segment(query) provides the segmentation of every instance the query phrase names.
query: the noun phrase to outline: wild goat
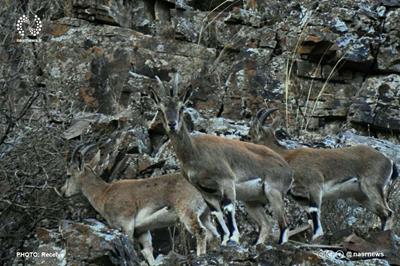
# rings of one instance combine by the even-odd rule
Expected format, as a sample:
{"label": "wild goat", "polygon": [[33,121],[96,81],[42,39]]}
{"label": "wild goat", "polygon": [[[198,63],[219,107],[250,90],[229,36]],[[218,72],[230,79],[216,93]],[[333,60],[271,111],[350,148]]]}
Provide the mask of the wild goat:
{"label": "wild goat", "polygon": [[[155,263],[153,255],[152,240],[150,231],[157,228],[162,228],[174,225],[178,220],[182,222],[188,231],[195,235],[197,243],[197,255],[206,254],[206,242],[210,232],[216,236],[220,236],[211,222],[210,217],[210,210],[199,192],[179,173],[166,175],[145,179],[135,179],[121,180],[110,183],[104,182],[94,171],[100,160],[100,152],[99,150],[90,162],[85,163],[83,158],[77,161],[74,151],[68,169],[71,176],[62,188],[62,192],[69,197],[81,191],[91,204],[106,220],[109,225],[115,228],[121,228],[133,242],[134,235],[138,239],[143,248],[141,252],[151,266]],[[79,154],[84,158],[90,146]]]}
{"label": "wild goat", "polygon": [[[286,162],[276,153],[267,147],[207,134],[195,136],[190,135],[183,120],[183,111],[192,93],[191,87],[179,98],[178,93],[178,83],[179,75],[175,74],[174,84],[168,92],[159,78],[156,77],[159,85],[161,94],[151,88],[151,95],[156,104],[161,115],[163,125],[170,139],[176,154],[181,164],[182,171],[186,178],[200,191],[212,210],[224,232],[223,245],[229,241],[233,244],[239,243],[239,234],[235,218],[235,207],[238,196],[246,198],[249,213],[257,222],[260,227],[260,233],[257,243],[264,242],[268,232],[268,222],[264,213],[263,204],[268,200],[277,218],[280,229],[280,243],[287,242],[288,231],[283,198],[290,186],[292,179],[292,173]],[[254,181],[260,180],[263,187],[262,199],[260,201],[259,195],[246,195],[247,185],[251,186]],[[222,209],[225,212],[229,229],[225,224]],[[237,195],[236,186],[240,184],[241,189]],[[253,191],[249,186],[249,191]]]}
{"label": "wild goat", "polygon": [[293,171],[293,183],[289,193],[301,203],[308,205],[308,212],[313,224],[313,239],[323,235],[320,219],[321,205],[323,200],[351,197],[380,217],[382,224],[382,230],[389,230],[393,224],[393,213],[387,202],[387,189],[389,185],[398,175],[396,165],[389,159],[374,149],[364,145],[333,149],[300,148],[289,150],[280,145],[274,133],[278,119],[273,121],[272,126],[264,126],[265,118],[278,109],[260,109],[253,121],[249,134],[251,139],[256,143],[266,145],[281,155],[289,164]]}

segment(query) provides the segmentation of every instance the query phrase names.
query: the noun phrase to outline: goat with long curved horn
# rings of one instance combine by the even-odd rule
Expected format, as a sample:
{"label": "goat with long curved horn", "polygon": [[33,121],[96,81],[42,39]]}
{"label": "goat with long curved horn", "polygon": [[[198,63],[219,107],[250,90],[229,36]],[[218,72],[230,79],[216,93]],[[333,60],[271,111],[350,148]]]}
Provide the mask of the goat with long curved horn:
{"label": "goat with long curved horn", "polygon": [[[392,227],[394,219],[393,211],[389,208],[386,195],[389,185],[399,174],[393,161],[371,147],[363,145],[334,149],[297,148],[289,151],[279,143],[275,135],[275,120],[271,125],[263,126],[265,120],[275,109],[263,110],[259,118],[259,123],[253,123],[249,131],[249,136],[254,143],[265,145],[279,154],[286,160],[293,171],[293,183],[289,192],[299,203],[307,205],[307,210],[312,220],[313,230],[313,240],[323,235],[323,231],[320,220],[322,202],[327,199],[352,198],[359,201],[361,205],[367,208],[380,217],[382,224],[382,230],[388,230]],[[258,118],[260,110],[256,116]]]}
{"label": "goat with long curved horn", "polygon": [[[249,189],[252,180],[262,184],[262,192],[256,200],[258,205],[248,208],[260,227],[258,243],[263,243],[268,236],[268,224],[265,218],[263,206],[265,202],[269,202],[277,218],[280,229],[279,243],[285,243],[288,239],[288,225],[284,207],[283,197],[289,189],[292,179],[292,173],[287,163],[280,156],[270,149],[260,145],[234,140],[212,135],[206,135],[192,136],[187,129],[183,116],[184,109],[194,88],[189,87],[181,97],[169,97],[161,98],[156,95],[153,97],[161,114],[163,125],[170,139],[175,152],[181,163],[182,170],[186,178],[200,191],[214,213],[224,232],[223,244],[232,243],[239,243],[239,233],[235,216],[236,199],[240,200],[253,193],[240,193]],[[224,220],[224,215],[227,221],[227,228]],[[241,185],[242,189],[236,189]]]}

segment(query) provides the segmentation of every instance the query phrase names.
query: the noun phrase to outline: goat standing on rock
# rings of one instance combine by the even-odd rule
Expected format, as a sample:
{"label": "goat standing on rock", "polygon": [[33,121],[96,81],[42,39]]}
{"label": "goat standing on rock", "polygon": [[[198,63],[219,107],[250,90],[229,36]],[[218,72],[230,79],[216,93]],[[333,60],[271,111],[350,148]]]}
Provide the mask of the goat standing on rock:
{"label": "goat standing on rock", "polygon": [[[283,197],[289,189],[292,179],[292,172],[285,160],[272,150],[264,146],[207,134],[195,136],[190,135],[183,120],[183,111],[192,92],[191,88],[185,91],[182,97],[178,96],[179,75],[176,73],[173,86],[168,90],[157,76],[161,94],[155,90],[151,90],[151,95],[156,104],[161,115],[163,125],[170,139],[176,154],[181,164],[182,171],[186,178],[200,191],[215,215],[219,224],[224,232],[223,245],[227,243],[234,244],[239,243],[239,233],[236,222],[235,215],[236,200],[238,200],[236,187],[240,184],[251,184],[253,180],[260,180],[263,187],[263,198],[270,203],[274,213],[277,217],[280,230],[280,243],[286,242],[288,237],[287,219],[285,214]],[[266,229],[267,224],[259,219],[264,219],[262,205],[256,205],[256,211],[252,213],[254,218],[258,218],[258,222],[261,228],[258,243],[263,242],[267,235]],[[226,217],[227,227],[224,219],[224,213]]]}
{"label": "goat standing on rock", "polygon": [[68,170],[71,176],[62,188],[62,192],[69,197],[81,191],[91,204],[106,220],[111,227],[122,229],[133,242],[134,236],[138,238],[139,242],[143,248],[141,252],[150,265],[155,264],[150,230],[174,225],[180,220],[189,232],[195,235],[197,243],[197,255],[202,255],[206,253],[206,242],[211,233],[220,236],[211,222],[210,215],[210,210],[199,192],[179,173],[144,179],[133,179],[121,180],[106,184],[93,170],[99,165],[100,155],[99,150],[90,162],[85,163],[84,158],[86,154],[93,146],[89,146],[77,155],[83,156],[80,160],[76,158],[77,149],[72,155]]}
{"label": "goat standing on rock", "polygon": [[313,230],[313,240],[323,235],[323,231],[320,220],[321,205],[323,200],[351,197],[380,217],[382,224],[382,230],[390,230],[393,224],[393,212],[389,207],[387,201],[387,189],[392,181],[399,175],[396,166],[389,158],[372,148],[364,145],[358,145],[350,147],[330,149],[300,148],[289,150],[280,145],[275,136],[274,126],[264,126],[265,118],[278,109],[260,109],[253,121],[249,134],[251,139],[256,143],[265,145],[280,154],[289,164],[293,171],[293,184],[289,192],[296,201],[308,205],[307,211],[312,220]]}

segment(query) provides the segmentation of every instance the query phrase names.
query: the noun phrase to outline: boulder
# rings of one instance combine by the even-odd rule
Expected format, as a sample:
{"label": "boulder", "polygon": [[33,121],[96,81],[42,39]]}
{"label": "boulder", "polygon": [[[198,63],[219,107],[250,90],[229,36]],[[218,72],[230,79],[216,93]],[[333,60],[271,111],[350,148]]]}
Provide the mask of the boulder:
{"label": "boulder", "polygon": [[373,77],[366,79],[350,107],[349,118],[351,122],[360,123],[385,130],[400,131],[400,109],[399,105],[400,95],[400,75],[393,74],[385,76]]}
{"label": "boulder", "polygon": [[[54,229],[50,230],[43,228],[37,228],[34,241],[27,243],[30,248],[37,254],[28,258],[27,265],[80,265],[83,261],[88,265],[117,265],[136,266],[140,265],[138,258],[132,244],[126,235],[116,230],[111,229],[99,221],[93,219],[89,219],[82,223],[63,220],[61,223],[59,230]],[[18,263],[21,258],[17,258],[13,263]]]}

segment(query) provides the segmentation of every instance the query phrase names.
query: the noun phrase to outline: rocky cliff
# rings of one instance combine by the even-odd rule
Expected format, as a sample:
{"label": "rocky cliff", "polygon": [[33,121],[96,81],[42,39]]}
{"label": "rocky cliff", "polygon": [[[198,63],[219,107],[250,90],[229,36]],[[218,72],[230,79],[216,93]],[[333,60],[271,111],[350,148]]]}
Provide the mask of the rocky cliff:
{"label": "rocky cliff", "polygon": [[[142,178],[180,169],[160,124],[149,125],[155,114],[147,87],[156,86],[155,75],[168,82],[176,71],[181,74],[183,83],[198,88],[186,116],[192,130],[243,139],[247,137],[249,121],[261,106],[278,107],[283,121],[281,125],[296,143],[329,148],[364,143],[374,147],[393,159],[400,168],[400,0],[337,1],[311,1],[245,0],[241,1],[203,0],[92,0],[38,1],[30,0],[18,2],[3,0],[0,9],[0,220],[1,262],[9,262],[48,265],[49,262],[16,257],[17,252],[54,248],[65,255],[57,263],[71,265],[79,258],[87,264],[96,265],[103,263],[136,263],[140,260],[126,243],[124,236],[112,233],[112,241],[105,232],[99,235],[98,222],[85,222],[86,217],[100,219],[82,196],[69,200],[62,198],[57,190],[65,182],[67,153],[78,143],[84,141],[105,141],[104,151],[110,155],[109,166],[102,175],[108,181],[121,177]],[[241,208],[239,220],[244,237],[243,245],[236,250],[215,250],[205,258],[195,258],[191,252],[193,243],[180,227],[175,237],[166,230],[154,234],[158,251],[167,254],[172,248],[181,255],[171,255],[164,261],[170,265],[179,263],[253,265],[323,264],[358,263],[340,258],[314,247],[297,245],[282,247],[272,245],[248,249],[255,237],[254,228]],[[372,266],[400,262],[396,256],[400,226],[398,221],[400,194],[398,181],[393,186],[389,202],[397,217],[392,236],[380,235],[371,230],[379,224],[376,216],[350,202],[340,201],[328,203],[323,212],[323,225],[333,237],[322,244],[330,246],[345,245],[348,250],[357,250],[354,245],[385,250],[386,258],[367,260]],[[288,200],[291,225],[295,227],[306,222],[306,216],[297,205]],[[375,247],[372,238],[391,245]],[[68,248],[84,242],[83,249]],[[307,234],[299,236],[298,241],[305,243]],[[76,232],[85,232],[83,241]],[[25,14],[29,21],[20,19]]]}

